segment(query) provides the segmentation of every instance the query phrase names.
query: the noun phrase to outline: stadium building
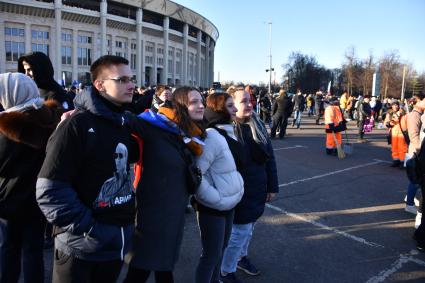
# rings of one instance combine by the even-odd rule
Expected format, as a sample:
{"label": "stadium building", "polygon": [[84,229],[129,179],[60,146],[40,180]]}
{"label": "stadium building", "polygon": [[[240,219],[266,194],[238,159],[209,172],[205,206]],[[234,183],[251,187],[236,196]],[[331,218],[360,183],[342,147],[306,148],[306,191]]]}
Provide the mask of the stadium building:
{"label": "stadium building", "polygon": [[22,0],[0,0],[0,72],[16,71],[18,58],[23,54],[33,51],[42,51],[51,58],[55,71],[56,80],[65,80],[66,86],[76,81],[85,82],[90,80],[89,69],[92,62],[102,55],[111,54],[122,56],[128,59],[139,84],[152,85],[160,84],[208,87],[212,85],[214,74],[214,48],[219,35],[217,28],[207,19],[192,10],[168,0],[49,0],[40,1]]}

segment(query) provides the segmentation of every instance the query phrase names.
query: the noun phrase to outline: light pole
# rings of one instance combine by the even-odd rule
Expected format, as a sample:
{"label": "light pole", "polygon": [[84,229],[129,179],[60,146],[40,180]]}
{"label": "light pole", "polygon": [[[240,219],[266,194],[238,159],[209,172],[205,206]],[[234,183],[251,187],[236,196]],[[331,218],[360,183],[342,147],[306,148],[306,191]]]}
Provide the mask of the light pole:
{"label": "light pole", "polygon": [[269,69],[266,69],[266,72],[269,72],[269,80],[268,91],[271,96],[271,81],[272,73],[274,70],[274,68],[272,68],[272,22],[268,22],[269,26],[269,43],[270,47],[269,54],[269,60],[270,64],[269,65]]}
{"label": "light pole", "polygon": [[403,71],[402,82],[401,97],[401,102],[405,101],[404,100],[405,88],[405,80],[406,70],[406,66],[403,66]]}

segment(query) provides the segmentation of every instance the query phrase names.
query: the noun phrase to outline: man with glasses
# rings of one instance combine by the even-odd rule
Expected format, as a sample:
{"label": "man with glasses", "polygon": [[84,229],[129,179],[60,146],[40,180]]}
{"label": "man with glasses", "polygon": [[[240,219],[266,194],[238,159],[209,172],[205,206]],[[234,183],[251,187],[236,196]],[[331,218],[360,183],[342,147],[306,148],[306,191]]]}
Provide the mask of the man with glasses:
{"label": "man with glasses", "polygon": [[128,250],[130,238],[134,229],[135,205],[133,189],[130,181],[129,164],[136,161],[138,153],[137,145],[131,137],[128,125],[129,118],[124,110],[126,104],[131,103],[136,82],[126,59],[118,56],[106,55],[95,61],[91,67],[93,86],[90,91],[83,92],[75,98],[75,102],[78,110],[59,125],[49,141],[46,156],[37,180],[37,200],[42,211],[49,222],[55,225],[55,242],[53,282],[116,282],[123,263],[123,258]]}

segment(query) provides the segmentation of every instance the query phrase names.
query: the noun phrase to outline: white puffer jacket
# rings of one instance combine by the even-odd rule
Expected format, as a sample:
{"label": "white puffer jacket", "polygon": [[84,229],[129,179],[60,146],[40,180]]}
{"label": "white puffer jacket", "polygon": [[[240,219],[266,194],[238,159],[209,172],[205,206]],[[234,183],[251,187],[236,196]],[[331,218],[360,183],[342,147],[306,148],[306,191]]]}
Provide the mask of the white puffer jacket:
{"label": "white puffer jacket", "polygon": [[[235,162],[226,140],[216,129],[208,128],[202,155],[197,160],[197,164],[201,170],[203,176],[201,184],[195,196],[197,201],[210,208],[222,211],[230,210],[236,206],[242,198],[244,190],[244,185],[242,177],[236,168]],[[216,126],[226,131],[228,135],[236,140],[233,130],[233,125],[218,125]]]}

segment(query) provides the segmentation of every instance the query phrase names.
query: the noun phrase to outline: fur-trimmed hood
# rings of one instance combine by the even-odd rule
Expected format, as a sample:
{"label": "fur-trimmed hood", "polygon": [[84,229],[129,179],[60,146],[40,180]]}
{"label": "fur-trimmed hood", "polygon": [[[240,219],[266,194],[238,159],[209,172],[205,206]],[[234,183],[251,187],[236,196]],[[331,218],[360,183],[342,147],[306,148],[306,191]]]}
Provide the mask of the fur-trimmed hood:
{"label": "fur-trimmed hood", "polygon": [[57,102],[51,100],[44,102],[43,107],[39,109],[30,109],[24,112],[15,111],[6,113],[7,112],[0,113],[0,134],[18,143],[22,143],[34,148],[40,149],[45,147],[51,134],[55,129],[60,120],[62,111],[61,108]]}

